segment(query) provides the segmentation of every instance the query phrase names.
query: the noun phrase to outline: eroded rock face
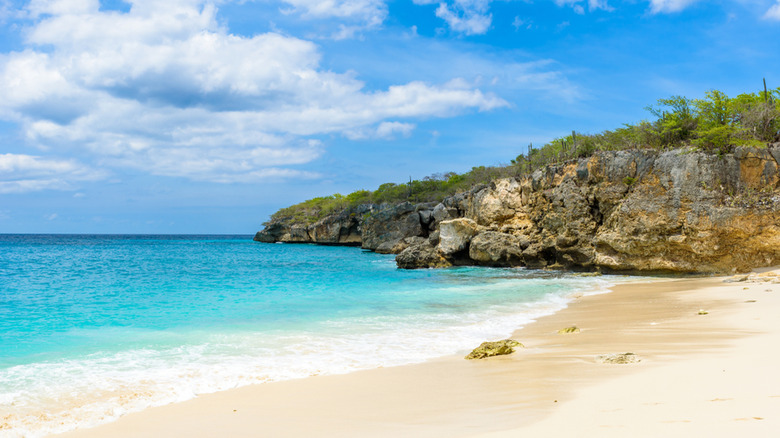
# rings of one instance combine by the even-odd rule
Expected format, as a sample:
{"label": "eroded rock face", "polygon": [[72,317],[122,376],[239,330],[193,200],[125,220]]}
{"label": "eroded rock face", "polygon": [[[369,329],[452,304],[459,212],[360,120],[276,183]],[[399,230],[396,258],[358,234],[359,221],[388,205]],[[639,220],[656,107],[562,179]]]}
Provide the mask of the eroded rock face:
{"label": "eroded rock face", "polygon": [[308,234],[308,227],[301,225],[294,225],[288,229],[288,233],[284,234],[280,240],[284,242],[297,243],[307,243],[312,241],[312,237]]}
{"label": "eroded rock face", "polygon": [[283,234],[284,230],[284,225],[277,223],[271,224],[264,229],[256,233],[253,240],[255,241],[267,243],[273,243],[279,241],[279,237]]}
{"label": "eroded rock face", "polygon": [[373,210],[376,206],[370,205],[363,205],[356,208],[344,211],[334,215],[327,216],[311,225],[295,224],[291,225],[279,222],[273,222],[267,225],[265,229],[255,235],[254,240],[267,243],[279,242],[290,243],[316,243],[328,245],[360,246],[362,241],[361,230],[362,216]]}
{"label": "eroded rock face", "polygon": [[351,213],[339,216],[328,216],[308,227],[308,231],[311,241],[323,244],[329,244],[352,245],[359,246],[362,240],[361,237],[360,227],[356,212]]}
{"label": "eroded rock face", "polygon": [[385,247],[391,249],[402,240],[409,237],[422,236],[427,235],[422,225],[420,214],[411,203],[406,202],[392,207],[380,209],[365,218],[362,227],[362,248],[375,250],[385,243]]}

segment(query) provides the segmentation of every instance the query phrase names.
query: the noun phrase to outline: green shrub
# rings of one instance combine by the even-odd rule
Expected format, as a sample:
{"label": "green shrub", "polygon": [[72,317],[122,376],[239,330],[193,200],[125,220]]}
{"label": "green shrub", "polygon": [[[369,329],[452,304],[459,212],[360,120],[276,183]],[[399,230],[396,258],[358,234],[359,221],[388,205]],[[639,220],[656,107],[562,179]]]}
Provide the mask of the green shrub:
{"label": "green shrub", "polygon": [[[272,221],[291,223],[311,224],[330,214],[350,209],[363,204],[397,203],[405,201],[416,202],[438,202],[448,196],[468,190],[476,185],[488,183],[496,179],[523,175],[545,166],[590,156],[599,151],[627,150],[645,148],[659,150],[690,146],[706,152],[720,155],[732,152],[735,146],[765,147],[768,142],[780,141],[780,88],[763,92],[742,94],[732,98],[717,90],[707,91],[703,99],[689,99],[678,95],[658,100],[655,106],[646,107],[656,120],[648,120],[595,134],[576,133],[555,139],[539,148],[530,147],[527,152],[518,156],[505,166],[477,166],[462,174],[452,172],[434,175],[402,184],[384,183],[374,191],[360,190],[344,196],[339,194],[311,199],[279,210],[270,217]],[[637,182],[634,178],[627,177],[622,181],[629,187]]]}

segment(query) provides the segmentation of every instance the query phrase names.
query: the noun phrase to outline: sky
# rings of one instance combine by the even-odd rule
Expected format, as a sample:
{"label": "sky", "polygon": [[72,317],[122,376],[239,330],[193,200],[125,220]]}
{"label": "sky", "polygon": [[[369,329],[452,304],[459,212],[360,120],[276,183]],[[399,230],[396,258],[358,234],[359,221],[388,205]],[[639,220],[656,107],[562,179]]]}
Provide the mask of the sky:
{"label": "sky", "polygon": [[780,0],[237,0],[31,0],[0,0],[0,233],[253,234],[279,208],[314,197],[374,188],[385,182],[400,183],[438,173],[467,171],[473,166],[506,164],[530,144],[540,145],[571,132],[596,133],[650,117],[645,107],[674,94],[697,98],[713,88],[731,95],[762,90],[762,77],[772,89],[780,86]]}

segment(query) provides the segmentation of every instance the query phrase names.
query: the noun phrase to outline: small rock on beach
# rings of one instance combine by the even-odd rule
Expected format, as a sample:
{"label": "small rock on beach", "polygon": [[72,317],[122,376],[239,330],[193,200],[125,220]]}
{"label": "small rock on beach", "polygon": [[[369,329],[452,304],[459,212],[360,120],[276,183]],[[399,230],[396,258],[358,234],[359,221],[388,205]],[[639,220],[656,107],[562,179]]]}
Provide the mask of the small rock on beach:
{"label": "small rock on beach", "polygon": [[481,359],[494,356],[511,354],[515,351],[514,347],[524,347],[521,343],[515,340],[507,339],[505,340],[490,342],[484,342],[470,353],[464,358],[469,360],[476,359]]}
{"label": "small rock on beach", "polygon": [[568,327],[558,330],[558,334],[565,334],[580,333],[581,330],[578,327],[574,326],[570,326],[572,327]]}
{"label": "small rock on beach", "polygon": [[597,356],[596,359],[599,363],[618,364],[628,364],[640,362],[641,360],[636,354],[629,352],[625,353],[617,353],[601,355]]}

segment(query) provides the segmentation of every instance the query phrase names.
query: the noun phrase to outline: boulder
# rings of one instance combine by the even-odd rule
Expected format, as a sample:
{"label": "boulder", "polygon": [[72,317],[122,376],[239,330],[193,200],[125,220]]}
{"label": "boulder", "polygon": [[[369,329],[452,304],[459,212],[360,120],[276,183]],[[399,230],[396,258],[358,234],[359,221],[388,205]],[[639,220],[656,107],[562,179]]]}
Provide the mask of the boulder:
{"label": "boulder", "polygon": [[441,222],[439,225],[439,243],[438,247],[440,252],[446,256],[453,255],[467,249],[472,237],[478,233],[478,227],[476,222],[470,219],[462,218]]}
{"label": "boulder", "polygon": [[490,342],[484,342],[465,357],[465,359],[471,360],[476,359],[481,359],[494,356],[511,354],[515,351],[515,347],[524,347],[521,343],[515,340],[507,339],[505,340]]}
{"label": "boulder", "polygon": [[459,217],[457,209],[455,208],[445,206],[443,203],[438,203],[434,208],[431,213],[432,217],[432,221],[438,224],[444,221],[452,219]]}
{"label": "boulder", "polygon": [[428,239],[431,245],[436,246],[438,245],[439,241],[440,232],[437,230],[435,231],[434,231],[429,235]]}
{"label": "boulder", "polygon": [[515,236],[503,233],[492,231],[483,231],[472,238],[469,245],[469,257],[476,262],[484,265],[507,266],[518,266],[523,265],[523,250],[529,246],[528,240]]}
{"label": "boulder", "polygon": [[434,221],[433,210],[431,209],[419,209],[418,212],[420,216],[420,220],[422,225],[425,227],[430,227]]}
{"label": "boulder", "polygon": [[453,266],[451,262],[443,257],[436,248],[427,239],[412,245],[400,252],[396,257],[396,262],[399,268],[409,269],[424,268],[436,268]]}

